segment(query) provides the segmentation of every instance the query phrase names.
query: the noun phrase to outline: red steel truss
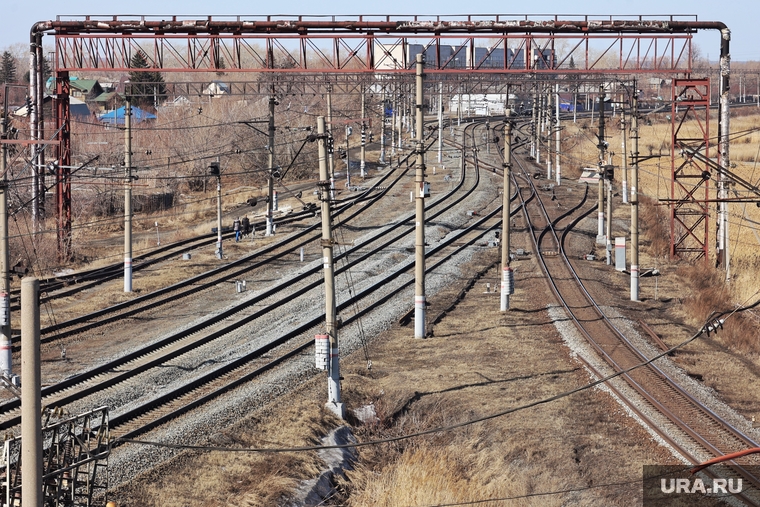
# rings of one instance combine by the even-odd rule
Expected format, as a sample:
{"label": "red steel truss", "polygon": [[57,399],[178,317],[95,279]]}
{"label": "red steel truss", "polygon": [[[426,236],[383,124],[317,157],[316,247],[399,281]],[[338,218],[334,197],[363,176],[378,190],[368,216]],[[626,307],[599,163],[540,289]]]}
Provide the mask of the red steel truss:
{"label": "red steel truss", "polygon": [[705,162],[710,157],[709,148],[709,124],[710,84],[708,79],[674,79],[672,93],[671,185],[670,216],[671,239],[670,256],[697,259],[703,257],[708,260],[708,237],[709,225],[708,212],[710,169]]}
{"label": "red steel truss", "polygon": [[[567,19],[552,17],[529,19],[525,16],[297,16],[276,20],[269,16],[210,17],[203,19],[185,19],[179,16],[164,19],[148,16],[91,16],[38,23],[39,30],[56,34],[56,69],[73,71],[112,70],[128,71],[131,57],[140,50],[148,56],[150,69],[165,72],[209,71],[242,72],[413,72],[414,54],[424,48],[426,72],[549,73],[559,70],[568,73],[608,72],[639,73],[689,73],[692,65],[692,35],[698,28],[716,28],[716,24],[698,22],[694,16],[671,16],[664,19],[648,19],[642,16],[625,19],[583,16]],[[555,49],[559,40],[564,45],[560,55]]]}
{"label": "red steel truss", "polygon": [[[57,177],[59,254],[63,260],[71,253],[71,201],[69,176],[60,168],[69,167],[70,150],[67,91],[62,76],[75,71],[135,71],[128,65],[138,50],[148,58],[146,71],[252,73],[270,74],[272,80],[302,79],[309,73],[329,81],[343,75],[414,74],[414,56],[424,51],[426,73],[444,78],[491,78],[493,82],[529,75],[544,74],[552,78],[573,73],[685,75],[692,73],[692,35],[699,30],[719,30],[721,34],[722,81],[727,95],[729,31],[722,22],[699,22],[695,16],[562,16],[491,15],[457,16],[211,16],[203,18],[111,15],[107,16],[59,16],[56,20],[38,22],[31,29],[31,46],[39,49],[43,33],[56,36],[54,69],[59,78],[56,121],[59,167]],[[686,204],[674,208],[671,229],[689,231],[674,243],[673,252],[687,247],[687,240],[698,238],[695,231],[705,219],[701,211],[695,221],[686,220]],[[698,202],[697,189],[688,189],[687,167],[674,168],[674,188],[688,196],[689,206]],[[36,73],[41,84],[41,58],[38,53]],[[706,229],[704,241],[697,241],[701,253],[707,242]],[[42,143],[44,131],[35,135]],[[728,161],[728,148],[726,143],[724,161]]]}

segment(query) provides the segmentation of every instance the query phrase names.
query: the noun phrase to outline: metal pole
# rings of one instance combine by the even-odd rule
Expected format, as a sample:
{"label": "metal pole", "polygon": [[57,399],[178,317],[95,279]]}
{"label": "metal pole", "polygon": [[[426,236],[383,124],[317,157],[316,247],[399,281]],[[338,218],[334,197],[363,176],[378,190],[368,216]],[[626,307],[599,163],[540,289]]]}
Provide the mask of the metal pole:
{"label": "metal pole", "polygon": [[128,95],[126,99],[125,110],[125,184],[124,193],[125,191],[124,217],[124,292],[132,292],[132,226],[131,222],[132,218],[131,197],[132,190],[131,186],[132,182],[131,167],[131,97]]}
{"label": "metal pole", "polygon": [[639,137],[638,130],[638,93],[636,81],[634,81],[634,86],[631,121],[631,137],[633,142],[632,153],[632,172],[631,176],[632,182],[630,197],[631,211],[631,264],[630,268],[631,278],[631,295],[630,297],[632,301],[639,301],[639,241],[638,218],[638,196],[637,192],[638,182],[638,141]]}
{"label": "metal pole", "polygon": [[604,236],[605,232],[604,223],[605,219],[604,212],[604,167],[606,163],[606,147],[604,139],[605,135],[604,128],[604,98],[605,100],[604,86],[600,84],[599,107],[599,122],[598,145],[599,151],[598,174],[599,178],[598,185],[598,227],[597,244],[606,244]]}
{"label": "metal pole", "polygon": [[39,507],[43,505],[42,485],[43,457],[42,449],[41,406],[40,340],[39,285],[38,279],[31,277],[22,279],[21,290],[21,370],[22,374],[21,397],[21,423],[22,503],[24,507]]}
{"label": "metal pole", "polygon": [[416,57],[416,102],[417,146],[416,177],[416,220],[415,261],[415,338],[424,338],[426,334],[426,321],[425,260],[425,196],[426,186],[425,179],[423,121],[423,55],[419,52]]}
{"label": "metal pole", "polygon": [[274,118],[275,98],[273,94],[269,99],[269,113],[268,136],[268,145],[269,149],[268,160],[269,169],[268,188],[267,216],[266,219],[266,236],[270,236],[274,233],[273,220],[274,188],[274,172],[275,168],[274,153],[275,123]]}
{"label": "metal pole", "polygon": [[509,309],[509,296],[514,293],[513,273],[510,264],[510,207],[511,185],[511,154],[512,122],[506,121],[504,128],[503,194],[502,215],[502,248],[501,255],[502,275],[501,290],[500,311],[504,312]]}
{"label": "metal pole", "polygon": [[[0,146],[0,174],[2,178],[0,185],[0,374],[10,378],[12,374],[12,356],[10,310],[10,288],[9,263],[7,190],[7,146],[3,142]],[[6,115],[7,107],[4,107],[2,117],[0,117],[0,143],[7,138]],[[5,101],[7,106],[7,86],[6,88]]]}
{"label": "metal pole", "polygon": [[320,181],[321,188],[322,242],[325,289],[325,309],[326,331],[329,337],[330,347],[328,366],[328,399],[326,407],[341,419],[345,418],[345,406],[341,401],[340,370],[338,336],[338,326],[337,328],[334,270],[333,245],[331,226],[331,218],[330,201],[327,190],[328,184],[327,180],[328,176],[326,160],[325,131],[325,119],[321,115],[317,120]]}

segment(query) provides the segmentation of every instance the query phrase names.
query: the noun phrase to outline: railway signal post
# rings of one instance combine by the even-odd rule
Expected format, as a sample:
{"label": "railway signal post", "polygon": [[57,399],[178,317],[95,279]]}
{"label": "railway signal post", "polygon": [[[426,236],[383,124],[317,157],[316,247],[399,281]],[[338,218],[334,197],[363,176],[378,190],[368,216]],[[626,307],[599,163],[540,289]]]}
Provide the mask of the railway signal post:
{"label": "railway signal post", "polygon": [[268,163],[269,167],[268,184],[268,197],[267,205],[266,228],[265,232],[266,236],[271,236],[274,232],[273,216],[274,182],[275,160],[274,150],[275,122],[274,117],[275,107],[278,103],[274,95],[269,97],[269,112],[268,135]]}
{"label": "railway signal post", "polygon": [[429,194],[428,185],[425,181],[423,122],[423,56],[420,52],[416,57],[416,116],[417,150],[416,173],[416,221],[415,258],[415,338],[424,338],[426,334],[426,321],[425,264],[425,196]]}
{"label": "railway signal post", "polygon": [[333,246],[331,226],[330,193],[330,184],[326,160],[325,125],[325,118],[321,115],[317,120],[319,171],[320,175],[319,190],[321,202],[323,263],[325,286],[325,311],[326,331],[329,341],[328,361],[327,365],[328,373],[328,400],[325,406],[342,420],[345,416],[345,406],[341,401],[339,353],[335,293]]}

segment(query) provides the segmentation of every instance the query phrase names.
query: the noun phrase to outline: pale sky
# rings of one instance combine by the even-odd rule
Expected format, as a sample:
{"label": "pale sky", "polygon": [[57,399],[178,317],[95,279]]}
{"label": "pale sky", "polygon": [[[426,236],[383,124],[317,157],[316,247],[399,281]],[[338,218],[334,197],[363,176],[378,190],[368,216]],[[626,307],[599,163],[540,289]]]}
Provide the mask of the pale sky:
{"label": "pale sky", "polygon": [[[18,44],[28,49],[30,27],[37,21],[53,20],[59,15],[102,15],[125,14],[197,16],[201,18],[210,15],[357,15],[361,14],[408,15],[521,14],[555,14],[623,16],[640,15],[696,15],[699,21],[720,21],[726,24],[732,32],[730,50],[733,61],[760,60],[760,46],[757,42],[756,6],[753,2],[743,1],[726,3],[713,0],[672,0],[668,1],[642,0],[622,4],[605,0],[589,0],[574,3],[556,0],[546,0],[536,4],[537,9],[530,11],[503,10],[506,4],[502,1],[484,0],[477,2],[477,11],[466,12],[468,3],[441,0],[412,2],[396,0],[385,0],[381,2],[364,2],[340,0],[322,2],[291,0],[281,7],[267,11],[255,11],[268,3],[233,0],[218,2],[195,0],[175,1],[137,0],[121,3],[87,0],[72,0],[68,2],[57,0],[36,0],[32,3],[16,0],[2,0],[0,10],[0,52]],[[711,30],[696,34],[695,40],[703,55],[715,61],[719,55],[720,37],[717,31]],[[44,37],[43,43],[52,47],[52,37]],[[512,4],[513,8],[526,4]]]}

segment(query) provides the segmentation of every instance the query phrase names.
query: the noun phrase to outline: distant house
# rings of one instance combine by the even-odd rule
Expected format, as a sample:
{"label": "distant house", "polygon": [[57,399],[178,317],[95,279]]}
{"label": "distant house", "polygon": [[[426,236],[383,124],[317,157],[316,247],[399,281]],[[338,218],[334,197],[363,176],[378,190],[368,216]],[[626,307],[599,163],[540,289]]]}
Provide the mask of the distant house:
{"label": "distant house", "polygon": [[95,105],[99,111],[103,111],[112,110],[116,108],[116,106],[121,105],[124,101],[123,96],[117,92],[113,91],[107,91],[109,92],[104,92],[97,96],[93,98],[91,102],[95,104]]}
{"label": "distant house", "polygon": [[[115,110],[109,111],[98,116],[98,119],[103,123],[115,125],[123,125],[125,122],[125,107],[123,106]],[[144,121],[156,119],[156,115],[143,110],[135,106],[131,106],[132,114],[132,122],[137,123]]]}
{"label": "distant house", "polygon": [[90,116],[91,112],[87,104],[83,101],[79,99],[71,97],[69,100],[69,107],[70,113],[72,117],[80,117],[85,118]]}
{"label": "distant house", "polygon": [[212,98],[230,94],[231,92],[230,87],[225,83],[221,81],[212,81],[206,88],[203,93],[208,96]]}
{"label": "distant house", "polygon": [[70,80],[70,96],[86,101],[91,101],[104,92],[102,87],[97,80],[83,79],[77,79],[75,80]]}

